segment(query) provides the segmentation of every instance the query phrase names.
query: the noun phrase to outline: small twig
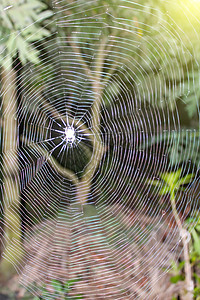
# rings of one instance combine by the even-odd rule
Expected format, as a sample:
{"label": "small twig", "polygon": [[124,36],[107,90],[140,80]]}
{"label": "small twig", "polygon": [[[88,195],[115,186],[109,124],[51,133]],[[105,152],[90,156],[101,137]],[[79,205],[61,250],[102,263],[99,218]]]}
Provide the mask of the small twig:
{"label": "small twig", "polygon": [[174,191],[173,191],[170,196],[172,209],[173,214],[177,225],[179,230],[180,235],[182,240],[183,248],[184,259],[185,263],[184,268],[185,276],[186,292],[183,296],[183,299],[186,300],[192,300],[193,298],[193,292],[194,286],[192,278],[192,271],[190,262],[189,251],[188,231],[183,228],[182,223],[180,219],[176,208],[175,197]]}

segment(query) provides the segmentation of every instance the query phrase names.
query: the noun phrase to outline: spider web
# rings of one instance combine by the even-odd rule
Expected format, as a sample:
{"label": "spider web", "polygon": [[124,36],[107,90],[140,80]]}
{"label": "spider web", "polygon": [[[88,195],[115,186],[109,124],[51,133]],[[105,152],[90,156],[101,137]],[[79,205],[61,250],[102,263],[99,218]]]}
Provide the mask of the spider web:
{"label": "spider web", "polygon": [[[164,184],[153,190],[148,181],[158,179],[163,172],[176,172],[180,167],[183,175],[191,173],[195,175],[193,180],[178,198],[177,209],[183,222],[189,216],[197,221],[196,212],[199,208],[198,176],[199,164],[199,127],[186,128],[180,118],[180,110],[191,94],[196,103],[197,124],[199,119],[198,92],[199,73],[198,54],[190,41],[189,32],[195,35],[199,43],[197,31],[199,22],[193,10],[189,10],[186,1],[182,4],[162,1],[163,7],[173,7],[173,11],[181,11],[190,30],[184,32],[167,11],[163,14],[161,6],[153,7],[142,2],[124,1],[106,1],[103,7],[100,1],[57,1],[52,3],[54,10],[54,31],[51,37],[33,45],[41,51],[41,65],[37,67],[28,64],[21,69],[17,79],[22,89],[17,101],[10,85],[4,93],[10,93],[10,111],[3,112],[17,121],[18,135],[15,149],[5,149],[1,157],[1,195],[4,205],[2,210],[11,212],[1,221],[15,233],[17,223],[15,215],[17,209],[8,199],[15,198],[21,205],[19,210],[22,216],[23,242],[24,255],[20,264],[15,266],[20,275],[20,282],[35,295],[40,295],[44,284],[43,299],[58,299],[51,281],[67,282],[74,279],[73,288],[68,293],[73,300],[78,295],[84,299],[154,299],[165,294],[164,280],[172,260],[176,261],[181,254],[181,240],[168,198],[158,195]],[[20,252],[20,244],[13,238],[7,247],[12,254]],[[11,138],[2,130],[2,145]],[[1,256],[13,263],[6,250]],[[13,178],[13,164],[17,156],[16,173]],[[197,3],[191,2],[195,9],[199,11]],[[7,239],[6,235],[2,239],[3,246]],[[68,292],[66,284],[62,291]],[[18,189],[12,187],[13,180]],[[9,182],[6,188],[4,178]],[[4,127],[10,126],[8,120]]]}

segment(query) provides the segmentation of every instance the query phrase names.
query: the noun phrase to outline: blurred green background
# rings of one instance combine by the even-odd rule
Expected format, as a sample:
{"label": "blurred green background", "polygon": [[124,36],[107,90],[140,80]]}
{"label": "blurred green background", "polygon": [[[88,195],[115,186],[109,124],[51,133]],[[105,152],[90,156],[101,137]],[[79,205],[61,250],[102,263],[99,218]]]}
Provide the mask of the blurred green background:
{"label": "blurred green background", "polygon": [[[138,141],[141,150],[148,152],[159,148],[159,153],[165,153],[172,171],[181,168],[183,177],[188,173],[194,174],[196,179],[194,199],[197,213],[199,205],[199,191],[198,182],[200,158],[199,143],[199,122],[200,76],[199,70],[200,56],[200,1],[184,0],[180,1],[144,0],[134,2],[117,0],[79,1],[66,0],[58,2],[37,0],[2,0],[0,4],[0,30],[1,104],[1,173],[1,197],[0,202],[2,247],[0,252],[4,253],[0,263],[1,294],[0,299],[16,299],[32,299],[33,297],[17,284],[18,276],[16,271],[8,261],[10,259],[17,264],[23,256],[23,240],[27,233],[39,220],[34,214],[32,203],[26,203],[25,196],[21,195],[21,184],[18,174],[26,165],[24,157],[30,157],[34,161],[39,153],[45,156],[52,145],[48,142],[44,148],[36,147],[34,155],[26,147],[26,143],[37,141],[37,134],[41,139],[50,138],[48,131],[35,129],[33,125],[35,116],[42,119],[37,123],[48,128],[50,124],[45,118],[45,110],[57,119],[62,112],[62,104],[55,100],[58,95],[73,107],[74,103],[84,110],[92,104],[91,114],[93,124],[86,124],[89,131],[91,126],[95,128],[97,138],[82,145],[82,160],[75,166],[57,157],[59,150],[52,156],[52,164],[78,189],[77,196],[81,203],[89,203],[93,182],[98,181],[95,168],[100,164],[105,150],[98,139],[100,127],[105,125],[106,115],[102,118],[100,113],[102,106],[111,114],[116,101],[131,109],[130,101],[147,124],[147,132],[155,125],[155,130],[150,133],[150,138]],[[195,268],[196,284],[195,296],[198,300],[199,282],[199,233],[197,228],[191,241],[192,253],[190,261]],[[79,95],[79,86],[88,84],[85,90],[92,90],[91,94]],[[131,123],[131,113],[124,116],[120,110],[119,114],[125,123]],[[175,281],[184,279],[182,266],[177,271]],[[108,203],[109,196],[103,188],[101,201]],[[188,211],[186,222],[195,222]],[[95,162],[91,158],[96,144],[99,152],[95,152]],[[114,143],[112,139],[109,156],[114,152]],[[72,70],[80,76],[76,84]],[[58,282],[54,282],[54,290],[61,289]],[[82,184],[87,180],[88,186],[82,190]],[[30,219],[30,226],[25,226],[26,218]],[[101,167],[108,166],[109,157]],[[180,214],[187,208],[184,202]],[[125,197],[125,205],[132,200]],[[10,246],[15,241],[15,252]],[[61,78],[59,93],[57,81]],[[143,185],[144,193],[147,185],[144,181]],[[158,199],[154,206],[161,205]],[[56,48],[60,47],[59,58]],[[155,120],[155,116],[160,116],[160,120]],[[122,180],[129,182],[128,176]],[[72,60],[65,61],[66,56]],[[113,184],[113,192],[117,187]],[[76,99],[81,99],[79,105]],[[31,121],[25,125],[25,120]],[[138,173],[138,179],[143,175]],[[139,193],[136,199],[141,199]],[[131,209],[135,208],[133,202]],[[59,64],[60,68],[54,69]],[[41,210],[46,208],[41,206]]]}

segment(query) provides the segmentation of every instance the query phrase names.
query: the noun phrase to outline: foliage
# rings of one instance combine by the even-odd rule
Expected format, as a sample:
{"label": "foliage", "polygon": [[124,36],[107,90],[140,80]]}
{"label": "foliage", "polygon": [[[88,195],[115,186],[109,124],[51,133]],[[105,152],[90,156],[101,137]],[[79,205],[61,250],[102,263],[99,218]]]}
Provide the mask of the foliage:
{"label": "foliage", "polygon": [[191,242],[190,246],[191,262],[194,263],[200,263],[200,214],[197,212],[194,216],[187,219],[186,221],[191,233]]}
{"label": "foliage", "polygon": [[[17,134],[17,120],[16,116],[18,107],[17,95],[18,95],[17,87],[19,86],[19,78],[13,63],[14,61],[18,63],[18,71],[22,65],[25,65],[28,61],[34,64],[40,63],[39,56],[39,50],[36,49],[34,43],[39,40],[50,35],[50,31],[43,27],[47,18],[53,15],[52,11],[48,10],[46,4],[40,0],[2,0],[0,3],[0,33],[1,37],[0,44],[1,89],[1,98],[2,102],[1,113],[3,117],[3,122],[1,122],[4,127],[2,131],[4,137],[0,140],[4,140],[2,152],[8,153],[12,148],[13,154],[11,159],[6,162],[9,168],[10,177],[4,175],[3,182],[4,187],[3,192],[3,215],[2,219],[7,225],[4,230],[4,237],[7,237],[4,243],[4,254],[7,259],[2,257],[0,265],[0,271],[6,279],[10,278],[16,271],[10,263],[11,259],[13,264],[18,263],[22,259],[23,253],[21,230],[20,202],[18,181],[15,181],[13,174],[18,175],[18,160],[16,148]],[[13,206],[15,206],[15,224],[12,223],[11,211]],[[6,192],[8,188],[9,190],[12,185],[12,195],[7,200]],[[15,248],[18,244],[18,251],[11,253],[12,244],[15,240]],[[6,138],[4,138],[9,136],[10,140]],[[9,123],[9,126],[5,125]],[[6,205],[9,201],[9,205]]]}
{"label": "foliage", "polygon": [[[200,216],[198,212],[194,218],[187,218],[186,222],[190,229],[191,234],[190,247],[190,261],[192,268],[192,276],[195,280],[194,295],[194,299],[199,300],[200,298]],[[171,283],[175,284],[180,281],[184,280],[183,269],[185,262],[184,260],[178,263],[178,265],[174,262],[171,263],[172,268],[170,272],[173,276],[169,279]]]}
{"label": "foliage", "polygon": [[[67,12],[68,16],[65,22],[64,16],[65,12],[60,9],[60,27],[63,28],[59,30],[60,40],[67,35],[69,44],[80,47],[81,58],[85,63],[85,65],[93,70],[93,65],[95,60],[98,56],[99,49],[102,45],[104,49],[103,57],[104,61],[104,66],[102,80],[105,84],[105,91],[104,100],[107,106],[112,105],[112,101],[118,96],[123,93],[124,87],[120,82],[124,81],[124,84],[131,85],[126,88],[136,92],[136,88],[144,74],[151,74],[155,68],[159,71],[160,63],[155,58],[156,51],[154,45],[149,42],[148,38],[153,40],[155,36],[160,40],[162,28],[160,24],[165,15],[158,10],[166,12],[163,6],[163,1],[157,1],[156,5],[159,9],[152,9],[155,5],[154,1],[144,0],[139,3],[127,1],[123,1],[123,7],[120,0],[115,0],[109,1],[97,0],[95,1],[79,1],[79,5],[74,5],[74,2],[69,3]],[[81,59],[76,54],[75,58]],[[166,62],[162,57],[161,62]],[[140,5],[144,5],[142,11]],[[147,85],[146,81],[143,87]],[[60,5],[64,4],[64,0]],[[80,72],[85,71],[80,69]]]}
{"label": "foliage", "polygon": [[170,194],[171,198],[174,198],[175,196],[175,192],[177,191],[184,190],[183,185],[186,184],[190,183],[191,181],[194,176],[194,174],[188,174],[182,178],[181,175],[182,170],[180,169],[179,169],[175,172],[165,173],[161,174],[161,178],[163,183],[163,186],[160,180],[150,180],[149,183],[157,187],[163,187],[159,190],[159,194],[162,195]]}
{"label": "foliage", "polygon": [[[200,79],[199,66],[199,38],[197,34],[199,30],[199,25],[196,17],[196,23],[195,18],[199,9],[199,2],[197,5],[197,1],[188,1],[187,11],[188,15],[185,11],[186,6],[181,4],[181,1],[172,1],[171,3],[163,1],[158,1],[157,6],[160,10],[160,17],[162,20],[163,27],[159,28],[159,25],[152,27],[152,35],[154,36],[147,37],[149,44],[152,43],[152,47],[147,48],[149,52],[148,57],[152,57],[153,53],[157,59],[153,59],[153,64],[156,60],[155,67],[152,66],[151,76],[148,74],[142,73],[137,83],[140,84],[138,91],[138,96],[143,93],[142,100],[147,103],[153,104],[162,109],[167,107],[170,110],[177,110],[177,105],[184,106],[190,119],[197,117],[200,96],[199,83]],[[196,2],[196,12],[192,4],[192,2]],[[154,1],[149,1],[149,4],[155,6]]]}
{"label": "foliage", "polygon": [[[182,178],[181,175],[182,170],[180,169],[175,172],[165,173],[161,174],[161,179],[163,183],[159,192],[160,195],[170,194],[170,199],[172,211],[180,236],[182,240],[183,249],[184,257],[184,263],[180,263],[175,269],[176,273],[171,279],[171,283],[175,283],[181,280],[185,279],[185,290],[186,298],[189,300],[193,298],[193,285],[192,274],[189,250],[188,240],[187,234],[189,233],[185,230],[176,207],[176,192],[184,189],[183,185],[190,183],[194,175],[192,174],[188,174]],[[161,186],[159,180],[152,180],[148,182],[157,187]],[[180,272],[182,269],[184,265],[184,277]]]}
{"label": "foliage", "polygon": [[[60,31],[61,38],[67,36],[69,41],[73,41],[77,46],[81,45],[81,55],[87,66],[92,66],[97,54],[101,41],[105,44],[106,55],[104,57],[105,66],[104,71],[104,79],[107,83],[104,98],[107,106],[112,105],[112,100],[123,93],[123,87],[119,83],[117,73],[127,86],[145,105],[154,105],[163,109],[163,107],[172,110],[177,110],[177,104],[184,105],[190,119],[196,117],[197,113],[197,108],[200,97],[199,83],[200,79],[198,61],[194,59],[198,54],[199,44],[194,33],[197,28],[198,24],[185,20],[180,21],[177,17],[178,5],[166,3],[161,0],[144,0],[139,3],[127,1],[123,1],[123,7],[120,0],[105,1],[101,0],[95,1],[79,1],[79,5],[74,5],[73,0],[68,6],[68,16],[65,24],[64,17],[64,11],[60,11],[61,19],[60,24],[62,28]],[[185,35],[181,34],[181,30],[185,31]],[[65,5],[62,0],[60,5]]]}
{"label": "foliage", "polygon": [[[180,220],[177,213],[175,203],[175,192],[177,191],[184,190],[183,184],[189,184],[194,176],[193,174],[188,174],[181,178],[181,168],[175,172],[161,174],[161,178],[163,182],[163,185],[159,192],[160,195],[170,194],[171,203],[174,216],[178,224]],[[192,276],[196,281],[196,286],[194,289],[194,295],[195,299],[199,299],[200,293],[200,276],[193,270],[197,267],[199,271],[200,265],[200,218],[198,215],[196,219],[189,218],[187,221],[187,225],[192,224],[193,227],[195,220],[198,220],[197,224],[190,230],[192,238],[190,244],[189,249],[190,247],[189,256],[189,263],[193,269]],[[186,273],[184,273],[185,260],[178,263],[172,262],[172,268],[171,270],[172,276],[170,279],[170,283],[176,284],[177,282],[185,280]],[[158,179],[153,181],[149,181],[149,183],[157,187],[161,187],[161,183]]]}
{"label": "foliage", "polygon": [[199,140],[200,135],[199,130],[193,129],[193,130],[181,128],[183,129],[180,131],[165,132],[162,134],[155,136],[151,139],[149,139],[147,143],[143,143],[142,148],[146,149],[147,148],[152,147],[156,144],[162,143],[164,149],[169,158],[170,164],[174,166],[178,164],[190,162],[198,167],[200,163],[200,138]]}
{"label": "foliage", "polygon": [[83,299],[81,295],[73,296],[74,297],[69,296],[69,294],[73,287],[75,283],[76,283],[80,280],[78,279],[71,279],[73,280],[68,280],[67,282],[63,284],[63,283],[57,280],[52,280],[50,285],[54,292],[49,292],[49,291],[46,286],[44,286],[42,292],[42,296],[38,298],[39,297],[35,297],[34,300],[45,299],[49,299],[50,296],[57,297],[54,299],[66,300],[79,299]]}
{"label": "foliage", "polygon": [[[184,81],[186,72],[185,65],[192,62],[189,50],[185,54],[186,60],[179,57],[184,45],[174,35],[164,35],[160,25],[162,20],[167,21],[166,11],[163,6],[163,1],[157,1],[157,8],[151,18],[148,17],[151,12],[149,6],[155,6],[155,1],[148,0],[139,2],[145,6],[143,11],[135,9],[135,15],[130,14],[130,10],[122,8],[117,0],[107,1],[99,0],[94,2],[90,1],[79,1],[80,5],[74,6],[74,1],[69,1],[68,10],[69,14],[67,19],[68,25],[59,34],[61,38],[69,38],[69,45],[74,49],[72,42],[76,45],[81,45],[81,53],[76,53],[73,58],[85,60],[86,72],[98,55],[101,42],[105,44],[106,57],[103,64],[104,78],[108,81],[103,96],[107,106],[112,105],[112,99],[117,98],[122,91],[122,86],[118,84],[117,77],[111,76],[118,72],[121,78],[127,73],[127,80],[131,73],[127,68],[123,73],[120,68],[125,63],[125,68],[131,67],[136,76],[136,86],[146,88],[143,100],[148,102],[149,90],[153,87],[153,97],[158,94],[157,90],[166,85],[166,93],[161,95],[161,99],[155,98],[150,100],[157,105],[167,105],[172,102],[171,108],[175,110],[174,99],[185,101],[191,118],[196,112],[196,95],[193,91],[189,91]],[[53,14],[44,2],[37,0],[2,0],[0,4],[0,33],[2,37],[0,44],[0,60],[5,68],[12,67],[12,59],[18,55],[23,65],[28,61],[39,64],[39,52],[34,45],[35,42],[50,35],[50,31],[39,25]],[[175,192],[183,188],[183,184],[188,184],[194,175],[190,174],[182,178],[180,170],[174,173],[167,173],[160,175],[163,185],[159,195],[169,193],[175,203]],[[188,139],[185,138],[186,142],[175,141],[170,152],[170,160],[175,164],[180,161],[180,152],[183,158],[195,160],[199,152],[199,142],[195,143],[192,153],[185,145]],[[129,62],[134,58],[142,71],[139,75],[133,65],[127,66],[127,61],[123,58],[122,51],[126,52],[126,57],[131,56]],[[56,295],[66,296],[62,283],[53,281],[52,285]],[[141,45],[133,53],[132,48],[133,44],[125,45],[122,41],[121,37],[129,39]],[[156,50],[160,42],[168,55],[161,50],[159,56]],[[199,74],[195,72],[195,89],[198,84]],[[157,187],[161,186],[160,181],[154,181],[150,183]],[[174,61],[175,73],[169,70]],[[189,76],[191,84],[193,83],[193,72]],[[85,72],[84,67],[80,67],[79,73]],[[169,51],[173,44],[175,52]],[[54,92],[46,86],[49,93]],[[53,38],[49,43],[55,44]],[[82,15],[83,7],[86,15]],[[45,73],[41,75],[45,80]],[[49,69],[45,66],[47,74]],[[137,91],[142,94],[139,87]],[[70,62],[65,68],[70,67]],[[50,65],[51,71],[52,75],[53,69]],[[134,91],[134,85],[130,89]],[[90,37],[92,32],[94,38]],[[46,43],[45,48],[49,49]],[[160,13],[160,9],[165,14]],[[189,153],[194,156],[189,157]],[[44,294],[48,292],[44,289]],[[155,61],[154,57],[159,58]],[[168,45],[169,38],[171,39]]]}
{"label": "foliage", "polygon": [[28,61],[37,64],[39,63],[39,54],[38,50],[34,47],[33,42],[37,41],[45,37],[49,36],[50,32],[47,28],[41,27],[41,23],[53,15],[52,11],[47,10],[47,5],[40,0],[14,0],[16,1],[8,0],[2,0],[0,4],[0,33],[1,37],[0,44],[0,64],[7,68],[12,68],[12,59],[18,55],[23,65]]}
{"label": "foliage", "polygon": [[183,274],[183,270],[185,262],[183,261],[179,262],[178,264],[173,261],[171,263],[171,268],[170,272],[173,276],[170,278],[170,282],[174,284],[175,284],[179,281],[184,281],[185,277]]}
{"label": "foliage", "polygon": [[[200,268],[200,216],[198,213],[197,216],[194,218],[190,218],[187,220],[189,224],[192,227],[191,232],[191,236],[192,238],[190,244],[190,257],[191,263],[193,267],[193,276],[195,280],[194,297],[194,298],[199,300],[200,298],[200,272],[199,274]],[[197,219],[196,225],[193,227],[194,224]]]}

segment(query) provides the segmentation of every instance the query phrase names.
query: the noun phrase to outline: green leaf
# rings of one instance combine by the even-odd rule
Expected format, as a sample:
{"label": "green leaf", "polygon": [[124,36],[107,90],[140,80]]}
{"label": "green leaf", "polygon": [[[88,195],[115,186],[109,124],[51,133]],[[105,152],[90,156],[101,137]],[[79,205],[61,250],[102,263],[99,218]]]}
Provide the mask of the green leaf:
{"label": "green leaf", "polygon": [[176,262],[172,260],[171,263],[171,267],[173,271],[178,272],[178,270],[179,272],[178,267]]}
{"label": "green leaf", "polygon": [[30,0],[29,3],[30,6],[31,4],[31,9],[35,9],[35,10],[39,9],[42,10],[47,8],[46,4],[45,4],[39,0]]}
{"label": "green leaf", "polygon": [[47,297],[47,300],[49,296],[49,292],[48,292],[44,289],[43,289],[41,297],[42,297],[43,300],[43,297]]}
{"label": "green leaf", "polygon": [[195,287],[194,290],[194,294],[195,300],[199,300],[200,299],[199,294],[200,296],[200,288],[199,287]]}
{"label": "green leaf", "polygon": [[[7,28],[12,29],[13,28],[12,21],[11,23],[10,19],[6,13],[2,13],[4,14],[1,14],[2,19],[3,17],[3,23],[2,21],[3,25],[5,25]],[[3,10],[2,8],[1,13]]]}
{"label": "green leaf", "polygon": [[178,265],[175,261],[171,261],[171,265],[172,271],[174,275],[179,275],[180,272],[183,268],[185,264],[185,261],[184,260],[178,263]]}
{"label": "green leaf", "polygon": [[57,280],[53,280],[52,279],[51,284],[55,291],[61,293],[59,292],[63,292],[63,287],[61,282]]}
{"label": "green leaf", "polygon": [[68,280],[65,284],[64,287],[65,285],[65,291],[69,291],[75,283],[79,281],[81,279],[70,279],[72,280]]}
{"label": "green leaf", "polygon": [[169,193],[170,193],[170,189],[166,184],[164,187],[163,186],[159,192],[160,195],[163,196],[161,195],[165,195]]}
{"label": "green leaf", "polygon": [[8,41],[6,42],[6,46],[8,50],[8,51],[13,58],[15,56],[17,52],[16,43],[16,39],[14,35],[12,33],[9,37]]}
{"label": "green leaf", "polygon": [[184,276],[182,275],[175,275],[177,276],[173,276],[170,278],[170,282],[174,284],[175,284],[180,281],[183,281],[184,280]]}
{"label": "green leaf", "polygon": [[30,47],[30,51],[26,54],[27,60],[28,60],[34,64],[39,64],[40,60],[39,59],[39,51],[38,51],[32,47]]}
{"label": "green leaf", "polygon": [[198,225],[195,227],[195,231],[196,230],[200,232],[200,225]]}
{"label": "green leaf", "polygon": [[33,62],[31,63],[38,64],[39,62],[39,52],[32,47],[24,38],[19,35],[17,38],[17,46],[19,53],[19,57],[22,63],[23,64],[24,64],[28,61]]}
{"label": "green leaf", "polygon": [[158,180],[148,180],[148,183],[155,186],[160,186],[161,182]]}
{"label": "green leaf", "polygon": [[19,52],[19,57],[23,65],[24,64],[27,62],[28,45],[26,41],[21,37],[21,35],[20,35],[16,37],[18,38],[16,40],[17,46],[17,48]]}
{"label": "green leaf", "polygon": [[194,177],[194,174],[189,174],[184,177],[178,180],[180,181],[178,181],[179,187],[181,185],[190,183],[192,178]]}
{"label": "green leaf", "polygon": [[39,28],[39,29],[34,25],[27,27],[21,32],[21,35],[29,42],[33,42],[39,40],[44,37],[46,37],[50,35],[50,31],[44,28]]}
{"label": "green leaf", "polygon": [[0,63],[2,65],[7,69],[11,69],[12,58],[16,56],[17,52],[19,53],[19,58],[24,66],[28,60],[29,61],[35,64],[39,64],[39,51],[36,50],[31,43],[39,40],[50,35],[50,31],[43,27],[40,23],[46,19],[53,15],[53,11],[49,10],[46,4],[41,0],[18,0],[12,1],[11,0],[12,4],[9,9],[5,10],[3,8],[11,2],[9,0],[5,0],[2,5],[0,2],[0,11],[2,11],[0,18],[0,34],[2,37],[0,40],[0,54],[8,54]]}
{"label": "green leaf", "polygon": [[192,229],[191,233],[194,241],[194,249],[197,254],[200,255],[200,238],[195,230],[196,229]]}
{"label": "green leaf", "polygon": [[40,22],[52,16],[53,14],[53,12],[49,10],[48,10],[41,12],[38,16],[38,21],[40,21]]}
{"label": "green leaf", "polygon": [[178,269],[180,272],[183,268],[185,264],[185,261],[181,261],[178,265]]}
{"label": "green leaf", "polygon": [[199,285],[200,283],[200,277],[195,273],[193,273],[193,276],[198,283]]}
{"label": "green leaf", "polygon": [[82,295],[78,295],[72,298],[76,299],[83,299],[83,296]]}
{"label": "green leaf", "polygon": [[13,61],[11,56],[10,55],[9,53],[3,60],[2,63],[2,65],[5,69],[10,70],[12,69],[12,63]]}
{"label": "green leaf", "polygon": [[168,184],[170,188],[172,188],[176,185],[178,180],[180,177],[181,173],[181,169],[177,170],[176,172],[166,173],[161,174],[161,178]]}

